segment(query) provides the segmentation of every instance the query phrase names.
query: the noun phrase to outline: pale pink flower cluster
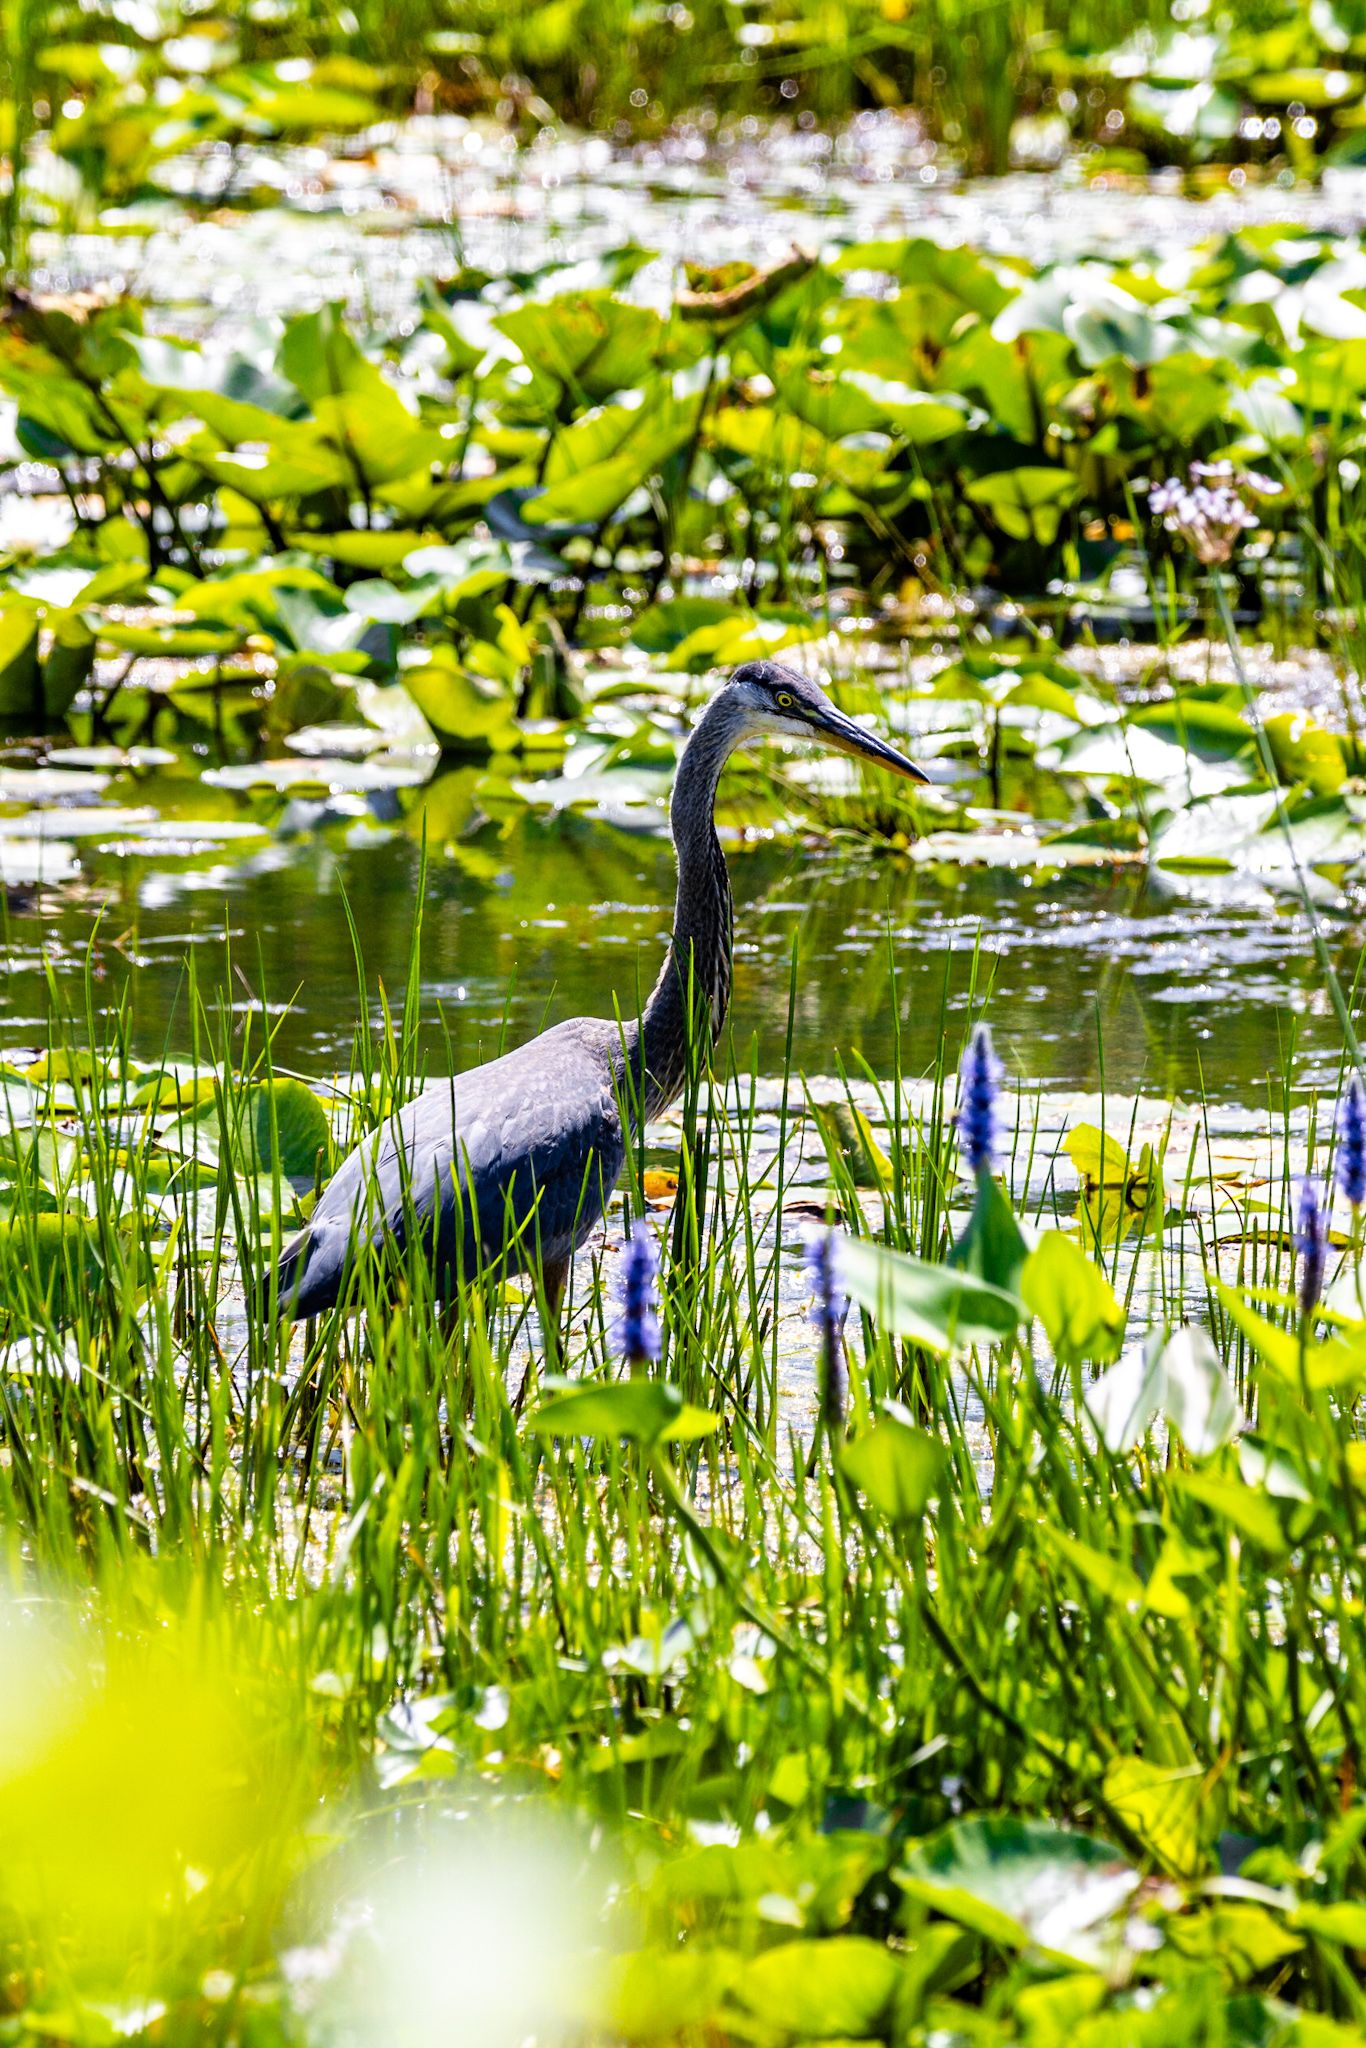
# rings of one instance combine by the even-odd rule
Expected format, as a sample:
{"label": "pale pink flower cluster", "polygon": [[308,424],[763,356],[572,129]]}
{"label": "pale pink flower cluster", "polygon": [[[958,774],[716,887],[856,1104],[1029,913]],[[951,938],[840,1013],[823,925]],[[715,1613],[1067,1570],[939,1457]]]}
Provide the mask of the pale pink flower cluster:
{"label": "pale pink flower cluster", "polygon": [[1230,561],[1244,533],[1259,524],[1257,513],[1248,502],[1246,493],[1275,496],[1280,487],[1272,480],[1255,472],[1239,470],[1229,460],[1209,464],[1191,463],[1186,482],[1174,477],[1151,487],[1148,500],[1151,514],[1162,519],[1167,531],[1181,534],[1202,565],[1221,566]]}

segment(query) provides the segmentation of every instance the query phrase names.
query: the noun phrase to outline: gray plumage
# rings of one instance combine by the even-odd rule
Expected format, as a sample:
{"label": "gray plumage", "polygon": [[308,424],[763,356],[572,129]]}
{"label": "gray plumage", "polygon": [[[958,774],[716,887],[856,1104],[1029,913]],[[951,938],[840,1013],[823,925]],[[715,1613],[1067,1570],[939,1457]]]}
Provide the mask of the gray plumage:
{"label": "gray plumage", "polygon": [[723,1027],[731,986],[732,902],[726,865],[714,828],[716,785],[729,754],[748,740],[772,733],[814,740],[921,779],[911,762],[839,714],[816,685],[770,661],[739,668],[709,704],[683,751],[669,812],[679,871],[671,946],[641,1019],[620,1023],[594,1019],[569,1019],[499,1058],[429,1087],[350,1154],[321,1196],[306,1229],[284,1249],[277,1272],[279,1311],[292,1319],[315,1315],[339,1300],[358,1250],[419,1231],[433,1261],[438,1297],[449,1300],[463,1280],[501,1259],[508,1270],[540,1270],[549,1309],[556,1313],[570,1259],[603,1215],[639,1119],[655,1115],[680,1091],[686,1070],[689,997],[709,1019],[713,1043]]}

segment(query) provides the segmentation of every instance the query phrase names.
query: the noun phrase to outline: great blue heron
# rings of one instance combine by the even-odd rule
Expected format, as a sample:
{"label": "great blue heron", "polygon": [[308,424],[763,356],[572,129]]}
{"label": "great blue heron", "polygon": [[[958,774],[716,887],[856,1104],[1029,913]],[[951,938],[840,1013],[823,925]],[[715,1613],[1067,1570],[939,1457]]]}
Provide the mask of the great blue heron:
{"label": "great blue heron", "polygon": [[756,660],[737,669],[713,697],[684,748],[673,787],[670,816],[679,874],[671,945],[654,988],[638,1021],[570,1018],[493,1061],[432,1085],[350,1154],[322,1194],[305,1230],[284,1248],[277,1271],[280,1314],[295,1319],[316,1315],[337,1301],[358,1253],[418,1228],[434,1263],[438,1298],[449,1300],[460,1279],[501,1258],[507,1270],[539,1268],[549,1321],[555,1325],[571,1258],[603,1214],[639,1120],[653,1116],[679,1093],[685,1076],[690,999],[720,1035],[731,987],[732,903],[727,868],[714,827],[715,790],[727,758],[745,742],[773,735],[812,741],[924,782],[925,776],[903,755],[841,714],[814,682],[774,662]]}

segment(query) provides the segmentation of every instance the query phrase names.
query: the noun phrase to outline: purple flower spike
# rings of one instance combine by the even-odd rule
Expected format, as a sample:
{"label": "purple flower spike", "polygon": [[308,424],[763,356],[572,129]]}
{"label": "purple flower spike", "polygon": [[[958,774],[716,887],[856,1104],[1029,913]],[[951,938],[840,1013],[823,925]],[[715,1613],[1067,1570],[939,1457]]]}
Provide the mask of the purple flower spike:
{"label": "purple flower spike", "polygon": [[661,1333],[658,1305],[659,1257],[653,1234],[643,1219],[637,1219],[623,1255],[619,1288],[620,1313],[614,1333],[616,1347],[623,1358],[634,1367],[658,1361],[661,1350]]}
{"label": "purple flower spike", "polygon": [[838,1242],[834,1230],[811,1233],[807,1239],[806,1270],[813,1297],[811,1320],[821,1333],[822,1380],[821,1384],[822,1416],[832,1437],[842,1430],[846,1418],[848,1377],[842,1335],[850,1303],[841,1286],[838,1268]]}
{"label": "purple flower spike", "polygon": [[1328,1217],[1321,1184],[1317,1176],[1307,1175],[1300,1184],[1298,1208],[1294,1239],[1295,1251],[1301,1261],[1299,1303],[1304,1317],[1312,1316],[1321,1296],[1326,1266],[1328,1246]]}
{"label": "purple flower spike", "polygon": [[1004,1069],[994,1050],[988,1025],[980,1022],[975,1028],[967,1046],[960,1073],[959,1104],[956,1117],[960,1150],[965,1165],[974,1176],[994,1172],[1000,1143],[998,1097]]}
{"label": "purple flower spike", "polygon": [[1337,1118],[1338,1147],[1335,1162],[1335,1177],[1338,1188],[1352,1207],[1358,1209],[1366,1202],[1366,1089],[1359,1073],[1353,1071],[1338,1107]]}

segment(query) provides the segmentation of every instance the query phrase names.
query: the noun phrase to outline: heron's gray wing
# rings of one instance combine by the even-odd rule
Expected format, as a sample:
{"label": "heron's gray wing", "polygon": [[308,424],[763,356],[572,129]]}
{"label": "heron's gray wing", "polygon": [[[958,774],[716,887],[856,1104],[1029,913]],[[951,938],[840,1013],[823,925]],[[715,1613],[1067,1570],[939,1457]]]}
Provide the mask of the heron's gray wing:
{"label": "heron's gray wing", "polygon": [[624,1161],[624,1141],[603,1026],[575,1019],[492,1062],[431,1086],[347,1158],[322,1195],[306,1230],[282,1255],[278,1289],[284,1312],[305,1317],[335,1302],[356,1250],[389,1238],[402,1245],[413,1222],[427,1237],[442,1291],[506,1251],[513,1266],[556,1262],[577,1248],[599,1217]]}

